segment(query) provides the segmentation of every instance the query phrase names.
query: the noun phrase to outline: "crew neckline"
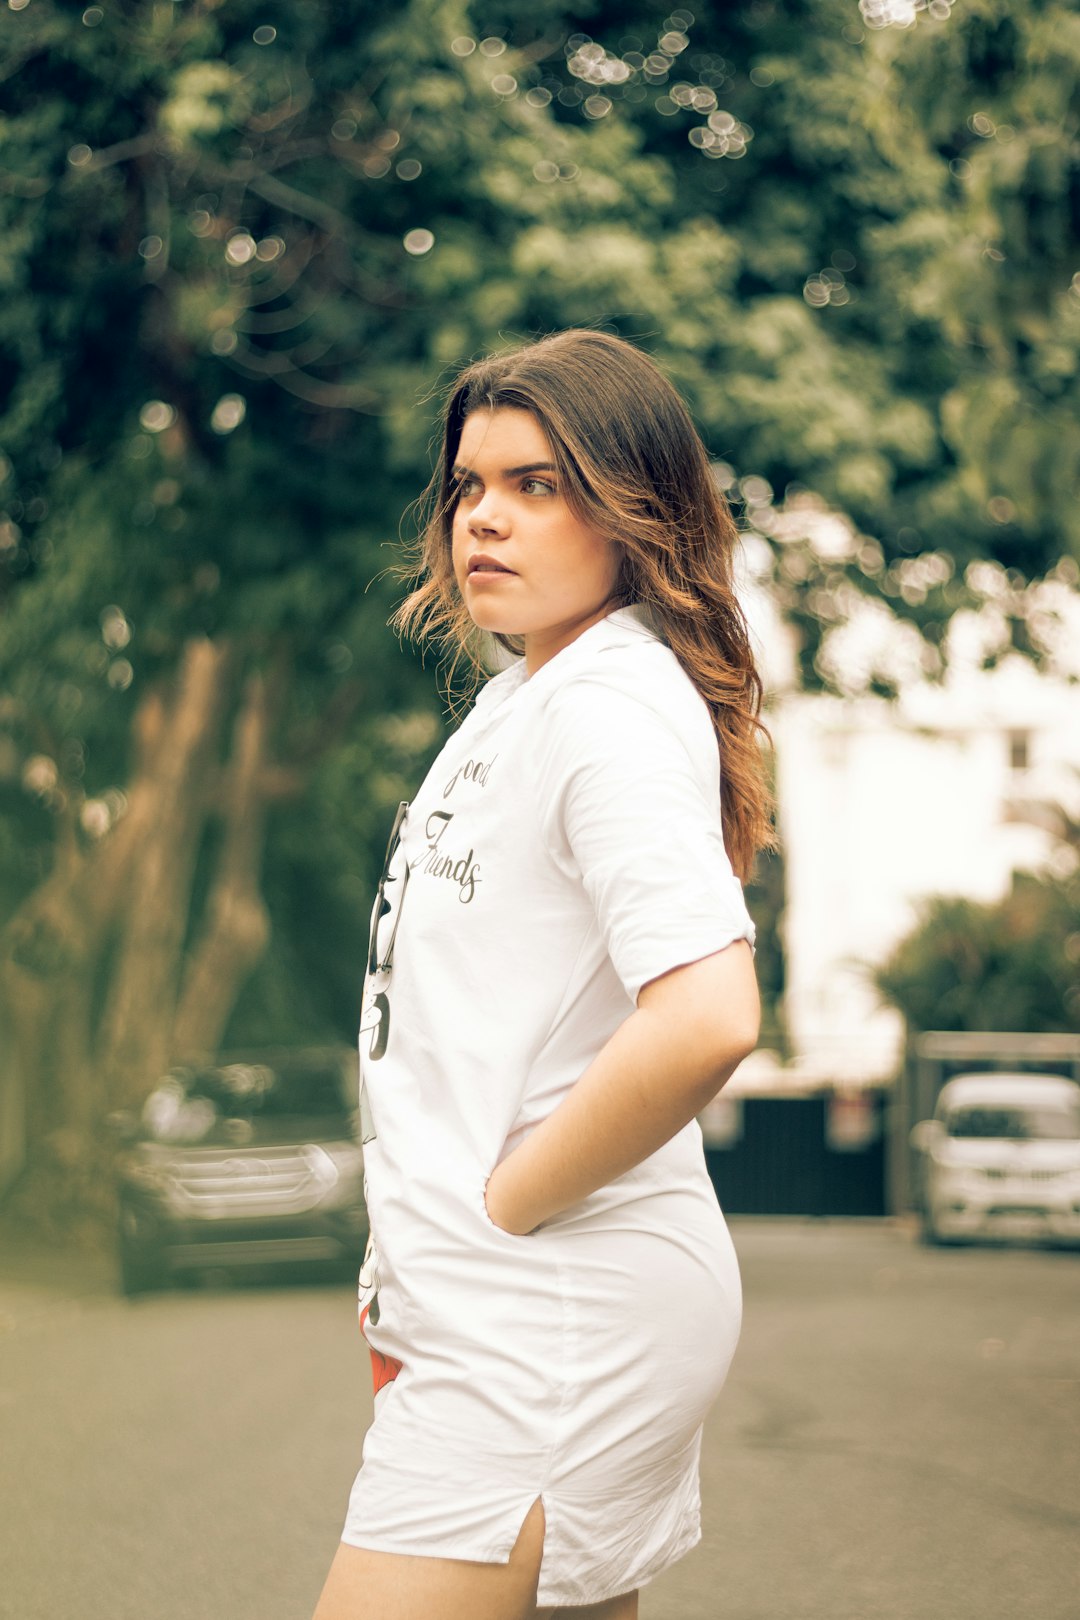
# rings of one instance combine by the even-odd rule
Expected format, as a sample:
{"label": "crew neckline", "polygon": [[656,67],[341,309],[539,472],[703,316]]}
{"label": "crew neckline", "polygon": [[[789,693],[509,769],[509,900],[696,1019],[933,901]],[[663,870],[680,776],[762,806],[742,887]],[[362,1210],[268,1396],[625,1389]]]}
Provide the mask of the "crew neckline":
{"label": "crew neckline", "polygon": [[604,632],[629,630],[640,633],[651,639],[660,639],[648,609],[644,604],[632,603],[614,610],[586,628],[577,636],[549,658],[531,675],[525,672],[525,657],[521,657],[513,667],[522,669],[522,683],[530,683],[542,676],[544,671],[563,660],[585,644],[591,644],[599,640]]}
{"label": "crew neckline", "polygon": [[546,671],[556,667],[561,670],[566,668],[565,660],[576,649],[594,644],[606,633],[615,632],[615,645],[628,632],[643,639],[663,641],[646,604],[632,603],[616,609],[584,630],[530,676],[527,672],[524,655],[516,655],[511,663],[491,676],[478,694],[475,707],[506,699],[525,687],[533,687],[539,679],[542,683]]}

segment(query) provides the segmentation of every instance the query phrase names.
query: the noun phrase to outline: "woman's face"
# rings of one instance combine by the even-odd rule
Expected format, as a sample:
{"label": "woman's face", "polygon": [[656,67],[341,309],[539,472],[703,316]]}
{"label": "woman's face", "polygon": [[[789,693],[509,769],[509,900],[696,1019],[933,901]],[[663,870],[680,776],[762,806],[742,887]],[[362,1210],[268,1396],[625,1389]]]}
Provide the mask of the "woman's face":
{"label": "woman's face", "polygon": [[618,546],[579,520],[563,498],[550,444],[535,418],[523,408],[473,411],[465,420],[454,470],[459,492],[453,519],[453,564],[458,587],[472,619],[480,629],[523,637],[527,669],[530,674],[609,612],[619,568]]}

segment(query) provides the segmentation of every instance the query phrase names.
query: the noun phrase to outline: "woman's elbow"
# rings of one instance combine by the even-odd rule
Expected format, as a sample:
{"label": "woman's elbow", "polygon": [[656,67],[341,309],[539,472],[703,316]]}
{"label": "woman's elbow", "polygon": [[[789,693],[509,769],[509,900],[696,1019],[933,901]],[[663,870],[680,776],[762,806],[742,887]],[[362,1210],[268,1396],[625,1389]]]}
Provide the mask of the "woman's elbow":
{"label": "woman's elbow", "polygon": [[754,1006],[745,1010],[732,1010],[716,1025],[711,1038],[704,1043],[708,1055],[704,1087],[710,1099],[723,1086],[735,1070],[756,1048],[760,1033],[760,1015],[756,1002]]}
{"label": "woman's elbow", "polygon": [[760,998],[752,964],[743,963],[736,983],[727,985],[728,993],[714,1004],[711,1026],[711,1096],[715,1094],[742,1062],[755,1050],[760,1036],[761,1014]]}
{"label": "woman's elbow", "polygon": [[727,1004],[705,1016],[695,1033],[693,1043],[697,1052],[702,1106],[716,1095],[738,1067],[756,1048],[760,1033],[760,1005],[755,988],[745,997],[732,998]]}
{"label": "woman's elbow", "polygon": [[754,1010],[726,1028],[724,1062],[734,1067],[738,1065],[756,1049],[760,1035],[760,1011],[756,1004]]}
{"label": "woman's elbow", "polygon": [[688,1070],[701,1076],[701,1090],[711,1098],[739,1064],[755,1049],[760,1033],[760,1000],[749,947],[741,940],[719,953],[672,972],[644,987],[638,1006],[662,1017],[688,1054]]}

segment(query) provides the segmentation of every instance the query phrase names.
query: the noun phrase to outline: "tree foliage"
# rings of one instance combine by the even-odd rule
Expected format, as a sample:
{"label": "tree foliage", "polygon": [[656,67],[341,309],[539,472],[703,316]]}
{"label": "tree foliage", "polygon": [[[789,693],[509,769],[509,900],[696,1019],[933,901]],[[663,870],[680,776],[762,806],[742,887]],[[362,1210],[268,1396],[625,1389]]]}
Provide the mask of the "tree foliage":
{"label": "tree foliage", "polygon": [[927,905],[920,923],[875,974],[877,989],[901,1012],[912,1030],[1080,1032],[1080,985],[1076,966],[1080,960],[1080,882],[1019,876],[1008,896],[996,904],[981,904],[958,898],[938,898]]}

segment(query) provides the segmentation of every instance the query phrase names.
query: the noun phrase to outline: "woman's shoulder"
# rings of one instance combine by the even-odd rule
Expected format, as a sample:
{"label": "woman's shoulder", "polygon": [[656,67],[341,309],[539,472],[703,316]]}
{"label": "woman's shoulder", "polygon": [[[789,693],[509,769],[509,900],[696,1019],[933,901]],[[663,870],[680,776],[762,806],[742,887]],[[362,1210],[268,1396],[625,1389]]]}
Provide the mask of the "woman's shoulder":
{"label": "woman's shoulder", "polygon": [[632,712],[635,707],[658,715],[669,724],[704,721],[711,733],[707,707],[697,688],[668,645],[643,620],[622,618],[632,610],[620,610],[581,636],[578,641],[545,668],[548,676],[543,693],[544,707],[556,714],[582,713],[588,709]]}
{"label": "woman's shoulder", "polygon": [[603,753],[612,750],[636,750],[645,754],[680,744],[700,771],[711,779],[718,761],[716,736],[706,703],[670,648],[655,634],[637,636],[592,638],[571,658],[552,660],[535,718],[553,748]]}

